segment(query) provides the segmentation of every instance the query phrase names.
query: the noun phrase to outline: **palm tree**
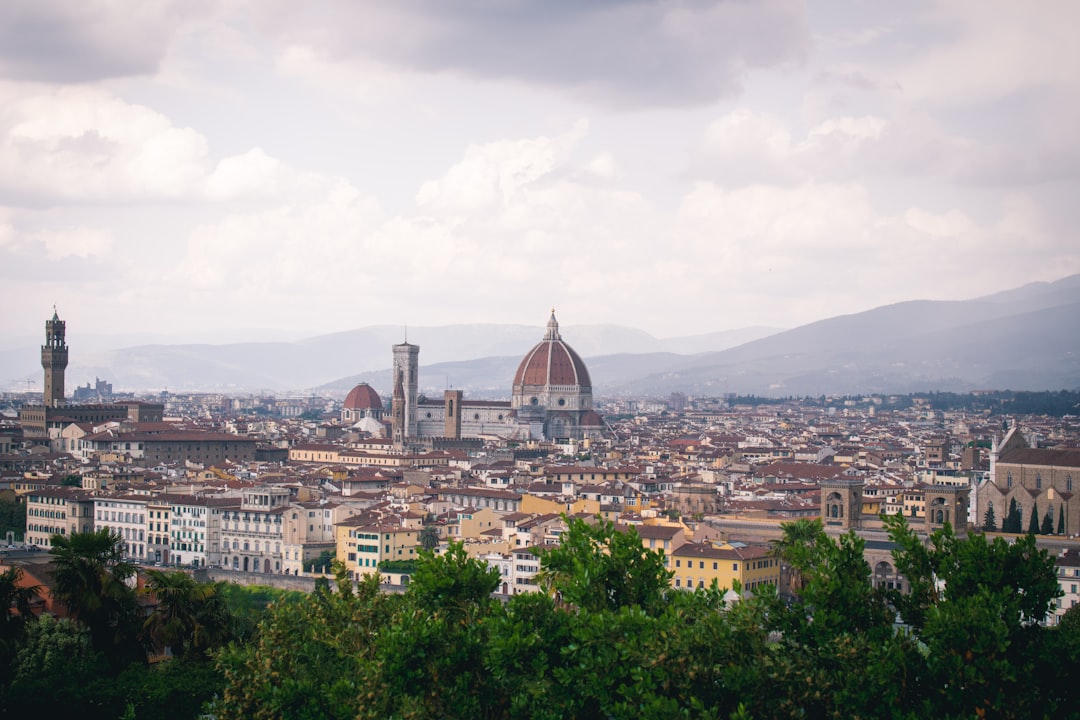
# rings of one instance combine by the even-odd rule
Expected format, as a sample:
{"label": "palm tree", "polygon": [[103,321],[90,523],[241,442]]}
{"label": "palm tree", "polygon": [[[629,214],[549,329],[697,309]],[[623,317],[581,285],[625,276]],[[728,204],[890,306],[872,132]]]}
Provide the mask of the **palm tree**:
{"label": "palm tree", "polygon": [[820,518],[810,519],[802,518],[792,522],[784,523],[782,527],[784,533],[782,538],[771,541],[771,556],[790,567],[789,585],[793,593],[802,588],[802,568],[805,567],[818,540],[823,534],[823,523]]}
{"label": "palm tree", "polygon": [[439,546],[440,538],[438,529],[433,525],[425,525],[419,533],[418,539],[422,547],[426,550],[432,551]]}
{"label": "palm tree", "polygon": [[226,639],[229,623],[228,611],[223,599],[218,593],[216,584],[198,582],[184,572],[166,572],[155,570],[147,570],[146,591],[158,599],[158,605],[154,612],[147,617],[143,625],[144,638],[155,647],[167,647],[175,655],[180,656],[189,651],[202,655],[207,649],[221,645]]}
{"label": "palm tree", "polygon": [[9,642],[19,637],[28,619],[32,617],[31,603],[41,590],[41,585],[19,586],[23,575],[22,568],[15,566],[0,574],[0,647],[13,654],[13,649],[6,646]]}
{"label": "palm tree", "polygon": [[53,557],[54,596],[66,606],[71,616],[89,628],[93,647],[114,658],[117,648],[128,649],[134,644],[137,622],[137,605],[135,592],[128,584],[135,574],[135,567],[122,559],[124,542],[121,535],[106,528],[96,531],[52,536],[50,553]]}

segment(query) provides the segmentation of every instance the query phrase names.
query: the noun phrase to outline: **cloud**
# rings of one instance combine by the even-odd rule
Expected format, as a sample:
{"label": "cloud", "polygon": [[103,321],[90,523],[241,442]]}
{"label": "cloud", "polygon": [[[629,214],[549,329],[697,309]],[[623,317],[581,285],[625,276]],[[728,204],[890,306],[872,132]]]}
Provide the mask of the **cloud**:
{"label": "cloud", "polygon": [[207,2],[182,0],[151,0],[132,3],[124,0],[6,0],[0,18],[0,75],[16,80],[58,83],[86,83],[102,79],[154,73],[167,52],[172,38],[185,19],[206,9]]}
{"label": "cloud", "polygon": [[278,37],[286,47],[316,48],[326,59],[342,62],[370,60],[422,72],[453,72],[475,78],[510,81],[557,88],[594,102],[620,106],[688,105],[705,103],[738,92],[747,69],[773,67],[801,60],[810,44],[803,4],[792,0],[702,0],[680,3],[640,1],[552,2],[537,0],[494,4],[477,0],[412,0],[390,4],[369,1],[326,3],[317,11],[289,2],[255,2],[250,9],[267,33]]}
{"label": "cloud", "polygon": [[110,230],[99,228],[76,227],[55,231],[46,231],[38,234],[32,238],[44,244],[47,259],[55,260],[71,257],[83,258],[104,256],[112,249],[113,239]]}
{"label": "cloud", "polygon": [[258,148],[213,162],[207,138],[192,128],[175,126],[168,117],[146,106],[130,103],[104,90],[87,87],[62,87],[45,90],[8,87],[0,95],[0,190],[14,200],[33,205],[68,203],[211,202],[281,198],[328,192],[338,180],[294,169]]}

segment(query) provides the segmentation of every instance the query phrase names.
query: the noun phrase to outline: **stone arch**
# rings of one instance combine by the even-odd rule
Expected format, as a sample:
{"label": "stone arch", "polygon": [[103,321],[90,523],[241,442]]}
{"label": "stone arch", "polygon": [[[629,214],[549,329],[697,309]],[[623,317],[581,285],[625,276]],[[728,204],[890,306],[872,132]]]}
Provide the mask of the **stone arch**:
{"label": "stone arch", "polygon": [[827,496],[825,505],[826,509],[826,517],[830,519],[842,519],[844,516],[844,498],[837,492],[832,492]]}

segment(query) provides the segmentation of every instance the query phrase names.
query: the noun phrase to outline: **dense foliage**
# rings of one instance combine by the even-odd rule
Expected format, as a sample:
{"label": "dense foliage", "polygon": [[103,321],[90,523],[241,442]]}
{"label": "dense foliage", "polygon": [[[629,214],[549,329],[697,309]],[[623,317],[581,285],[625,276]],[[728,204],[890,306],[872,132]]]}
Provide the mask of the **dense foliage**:
{"label": "dense foliage", "polygon": [[500,578],[456,543],[442,556],[424,553],[408,590],[402,596],[379,593],[377,577],[363,581],[356,592],[339,566],[337,592],[318,592],[296,607],[272,607],[253,645],[232,645],[218,657],[228,685],[214,712],[221,718],[793,718],[1076,718],[1080,694],[1066,680],[1080,669],[1080,622],[1049,629],[1040,625],[1058,591],[1052,561],[1029,537],[1012,544],[979,536],[959,538],[946,528],[924,544],[899,517],[890,524],[898,565],[912,580],[910,595],[873,588],[861,540],[851,533],[832,540],[814,520],[791,523],[774,549],[798,575],[796,597],[782,600],[769,586],[743,600],[725,604],[725,589],[671,590],[662,557],[607,523],[572,520],[560,546],[541,552],[541,592],[515,595],[504,604],[491,599]]}
{"label": "dense foliage", "polygon": [[[1012,542],[975,535],[959,538],[948,528],[921,539],[898,517],[887,520],[897,568],[910,582],[910,593],[875,588],[857,535],[827,536],[818,520],[790,522],[773,550],[792,570],[794,595],[782,598],[768,585],[737,601],[724,588],[672,589],[662,555],[644,548],[634,532],[619,532],[611,523],[570,520],[561,545],[541,551],[540,592],[514,595],[505,604],[492,597],[502,578],[455,542],[441,555],[423,551],[406,593],[382,593],[377,575],[355,585],[338,563],[335,582],[300,598],[230,586],[205,585],[165,572],[148,578],[158,601],[152,614],[133,630],[97,620],[92,628],[81,605],[78,621],[44,619],[7,624],[16,655],[3,681],[0,713],[75,713],[80,717],[195,717],[204,711],[224,720],[232,718],[810,718],[1080,718],[1080,612],[1071,610],[1057,628],[1041,625],[1059,592],[1053,562],[1028,536]],[[129,631],[158,652],[168,643],[174,659],[152,665],[115,661]],[[93,553],[95,572],[114,577],[118,563]],[[257,628],[236,622],[237,597],[245,600]],[[85,595],[71,590],[72,603]]]}
{"label": "dense foliage", "polygon": [[145,591],[135,590],[135,568],[122,559],[123,538],[107,530],[52,537],[52,596],[66,607],[71,619],[32,616],[29,604],[41,589],[27,586],[18,567],[0,574],[0,716],[18,716],[100,718],[196,718],[206,704],[223,690],[224,681],[209,654],[238,635],[238,623],[219,585],[198,582],[182,572],[147,571]]}

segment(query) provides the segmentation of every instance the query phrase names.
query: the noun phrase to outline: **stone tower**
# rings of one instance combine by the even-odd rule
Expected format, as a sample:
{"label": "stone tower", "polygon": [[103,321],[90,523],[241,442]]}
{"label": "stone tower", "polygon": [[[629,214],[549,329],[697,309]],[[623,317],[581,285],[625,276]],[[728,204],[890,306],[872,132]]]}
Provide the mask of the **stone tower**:
{"label": "stone tower", "polygon": [[396,383],[400,380],[403,391],[404,412],[403,439],[415,439],[418,434],[417,414],[418,392],[418,359],[419,347],[405,342],[393,346],[393,375]]}
{"label": "stone tower", "polygon": [[405,435],[405,419],[406,413],[405,394],[402,376],[399,374],[395,374],[395,381],[392,398],[392,443],[396,448],[400,448],[404,445]]}
{"label": "stone tower", "polygon": [[41,362],[44,372],[43,404],[47,407],[58,407],[64,404],[65,394],[65,370],[68,364],[68,347],[65,340],[66,323],[60,320],[54,306],[54,316],[45,323],[46,335],[46,342],[41,348]]}
{"label": "stone tower", "polygon": [[861,527],[862,501],[862,495],[865,484],[862,480],[844,479],[832,479],[820,481],[821,495],[821,506],[823,522],[826,527],[835,527],[845,530]]}
{"label": "stone tower", "polygon": [[925,491],[925,532],[929,533],[947,523],[952,526],[956,534],[962,536],[966,534],[968,522],[970,489],[966,486],[944,485],[935,484],[927,487]]}
{"label": "stone tower", "polygon": [[461,405],[463,397],[463,391],[459,390],[446,390],[444,394],[445,411],[444,430],[445,437],[455,439],[461,439],[462,423],[462,414]]}

